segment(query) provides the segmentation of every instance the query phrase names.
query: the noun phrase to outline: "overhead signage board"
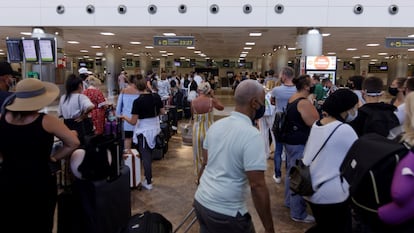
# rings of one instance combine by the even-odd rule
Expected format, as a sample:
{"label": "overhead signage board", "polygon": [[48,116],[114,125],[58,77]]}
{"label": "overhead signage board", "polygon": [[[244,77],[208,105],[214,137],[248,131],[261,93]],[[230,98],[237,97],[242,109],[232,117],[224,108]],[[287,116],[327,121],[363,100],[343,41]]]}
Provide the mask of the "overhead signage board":
{"label": "overhead signage board", "polygon": [[193,36],[174,36],[170,37],[166,36],[154,36],[154,46],[183,46],[185,47],[190,46],[194,46],[195,44],[195,40]]}
{"label": "overhead signage board", "polygon": [[385,39],[385,44],[387,48],[414,48],[414,38],[408,37],[388,37],[386,38]]}
{"label": "overhead signage board", "polygon": [[309,70],[336,70],[336,56],[307,56],[306,59],[306,69]]}

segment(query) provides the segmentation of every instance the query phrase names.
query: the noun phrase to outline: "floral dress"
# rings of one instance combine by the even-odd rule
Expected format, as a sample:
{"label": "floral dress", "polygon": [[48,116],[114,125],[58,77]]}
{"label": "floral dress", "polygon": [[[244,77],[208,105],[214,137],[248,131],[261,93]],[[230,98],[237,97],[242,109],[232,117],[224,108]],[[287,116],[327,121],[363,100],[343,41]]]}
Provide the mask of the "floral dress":
{"label": "floral dress", "polygon": [[93,87],[90,87],[84,91],[83,94],[87,96],[95,106],[95,108],[91,111],[91,115],[95,129],[95,134],[101,134],[104,132],[105,118],[105,111],[104,104],[106,100],[103,94],[100,90]]}

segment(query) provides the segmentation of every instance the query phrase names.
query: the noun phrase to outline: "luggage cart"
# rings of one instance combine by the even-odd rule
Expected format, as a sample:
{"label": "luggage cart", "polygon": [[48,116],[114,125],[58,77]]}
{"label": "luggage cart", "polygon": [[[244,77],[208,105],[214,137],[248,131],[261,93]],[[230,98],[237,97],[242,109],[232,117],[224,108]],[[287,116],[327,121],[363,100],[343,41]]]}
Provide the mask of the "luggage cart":
{"label": "luggage cart", "polygon": [[195,211],[194,206],[186,215],[182,221],[173,232],[173,233],[177,233],[180,228],[184,226],[184,225],[190,218],[192,216],[191,220],[186,226],[184,230],[184,233],[187,233],[191,228],[197,220],[197,216],[195,215]]}

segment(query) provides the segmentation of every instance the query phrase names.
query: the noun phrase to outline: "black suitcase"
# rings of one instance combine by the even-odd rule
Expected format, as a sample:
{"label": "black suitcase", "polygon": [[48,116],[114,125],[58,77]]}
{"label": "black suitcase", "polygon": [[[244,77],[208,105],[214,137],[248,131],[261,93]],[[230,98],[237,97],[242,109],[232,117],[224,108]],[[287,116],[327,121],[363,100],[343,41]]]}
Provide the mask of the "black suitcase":
{"label": "black suitcase", "polygon": [[121,168],[121,174],[118,178],[111,180],[90,181],[84,180],[76,180],[72,186],[71,191],[60,194],[58,198],[58,233],[118,233],[127,225],[131,214],[130,187],[130,172],[128,167],[125,166]]}
{"label": "black suitcase", "polygon": [[131,217],[127,226],[122,233],[172,233],[172,225],[170,221],[165,218],[165,217],[158,213],[147,211],[143,212],[145,213],[136,214]]}

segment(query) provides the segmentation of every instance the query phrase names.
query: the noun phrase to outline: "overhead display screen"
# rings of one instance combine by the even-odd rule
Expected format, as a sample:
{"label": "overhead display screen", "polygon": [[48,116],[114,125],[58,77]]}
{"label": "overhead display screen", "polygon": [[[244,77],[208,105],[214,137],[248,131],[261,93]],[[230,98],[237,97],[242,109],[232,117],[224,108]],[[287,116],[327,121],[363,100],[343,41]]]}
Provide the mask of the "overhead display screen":
{"label": "overhead display screen", "polygon": [[21,40],[19,39],[9,39],[7,40],[6,41],[7,49],[7,53],[9,62],[13,63],[14,62],[21,62],[23,58],[22,57],[21,44]]}
{"label": "overhead display screen", "polygon": [[306,59],[306,69],[309,70],[336,70],[336,56],[307,56]]}
{"label": "overhead display screen", "polygon": [[43,62],[54,62],[54,56],[53,47],[52,45],[53,41],[51,40],[45,39],[47,40],[39,40],[39,48],[41,60]]}
{"label": "overhead display screen", "polygon": [[25,40],[22,40],[24,56],[26,61],[29,62],[34,62],[38,61],[38,59],[35,40],[27,39],[23,39]]}

